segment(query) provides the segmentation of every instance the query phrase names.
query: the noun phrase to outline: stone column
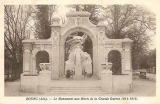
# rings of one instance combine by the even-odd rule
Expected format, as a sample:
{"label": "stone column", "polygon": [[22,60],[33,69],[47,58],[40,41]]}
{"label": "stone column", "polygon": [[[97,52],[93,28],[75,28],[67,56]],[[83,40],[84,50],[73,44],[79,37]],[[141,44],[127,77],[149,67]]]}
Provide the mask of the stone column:
{"label": "stone column", "polygon": [[[63,43],[61,39],[60,50],[60,76],[62,76],[66,73],[64,72],[65,68],[65,61],[64,56],[65,58],[64,52],[65,54],[65,49],[64,45],[61,44]],[[64,41],[65,41],[65,40],[64,39]]]}
{"label": "stone column", "polygon": [[23,73],[26,74],[31,74],[31,43],[23,43],[24,50],[23,53]]}
{"label": "stone column", "polygon": [[105,50],[105,61],[107,65],[108,63],[108,55],[110,51],[110,50],[106,45]]}
{"label": "stone column", "polygon": [[36,65],[36,60],[35,55],[33,55],[32,60],[32,66],[33,74],[37,74]]}
{"label": "stone column", "polygon": [[50,72],[52,68],[52,57],[49,58],[50,68]]}
{"label": "stone column", "polygon": [[[97,75],[98,64],[97,63],[98,62],[97,52],[98,50],[97,50],[97,42],[96,42],[96,44],[93,44],[93,61],[92,62],[93,65],[92,65],[93,66],[92,69],[93,69],[93,75]],[[97,40],[96,40],[97,41]]]}
{"label": "stone column", "polygon": [[122,74],[125,74],[125,61],[124,50],[122,50],[121,59],[122,72]]}
{"label": "stone column", "polygon": [[127,74],[131,73],[132,69],[132,65],[131,56],[131,39],[130,41],[127,39],[129,41],[124,43],[125,53],[124,52],[125,58],[125,73]]}
{"label": "stone column", "polygon": [[131,66],[132,62],[131,64],[131,50],[129,49],[125,49],[125,65],[126,63],[125,68],[126,68],[125,71],[126,73],[130,73],[132,69]]}
{"label": "stone column", "polygon": [[105,38],[106,40],[105,31],[105,25],[103,21],[103,18],[99,18],[99,22],[97,26],[97,33],[98,31],[97,35],[98,33],[97,39],[98,37],[98,63],[97,61],[98,65],[97,70],[98,68],[97,73],[97,74],[100,80],[101,78],[101,70],[102,72],[101,68],[101,64],[105,62]]}
{"label": "stone column", "polygon": [[50,66],[52,66],[51,73],[51,79],[59,79],[60,73],[60,19],[57,17],[56,17],[52,19],[53,23],[51,26],[51,31],[52,29],[51,33],[52,43],[52,62],[51,60],[52,65]]}
{"label": "stone column", "polygon": [[53,36],[52,45],[52,59],[51,63],[52,61],[52,66],[51,75],[52,79],[59,79],[59,68],[60,70],[59,63],[60,59],[58,58],[60,58],[59,54],[60,56],[59,50],[59,33],[55,32],[56,33],[53,33],[58,35],[57,37]]}

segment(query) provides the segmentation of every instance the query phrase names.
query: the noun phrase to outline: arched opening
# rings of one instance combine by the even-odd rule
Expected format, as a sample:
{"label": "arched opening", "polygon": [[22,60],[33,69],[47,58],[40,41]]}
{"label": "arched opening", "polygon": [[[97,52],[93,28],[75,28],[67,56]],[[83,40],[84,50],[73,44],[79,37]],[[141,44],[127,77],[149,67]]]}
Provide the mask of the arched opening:
{"label": "arched opening", "polygon": [[[68,36],[65,41],[65,50],[64,54],[65,58],[65,65],[64,72],[66,69],[66,63],[73,63],[74,65],[72,66],[75,66],[77,61],[74,59],[77,59],[73,57],[76,57],[75,51],[73,51],[77,48],[76,47],[80,46],[82,51],[81,51],[80,55],[81,53],[79,60],[80,58],[80,61],[83,73],[82,71],[82,75],[85,74],[85,73],[90,75],[91,77],[93,73],[93,46],[91,38],[89,37],[87,33],[78,31],[79,32],[74,32],[68,35]],[[69,65],[71,66],[73,64]],[[88,69],[86,68],[87,66],[88,68]],[[86,71],[89,70],[91,71]]]}
{"label": "arched opening", "polygon": [[92,70],[93,68],[93,75],[99,77],[99,69],[97,69],[97,65],[99,65],[95,63],[97,63],[97,50],[98,52],[97,47],[97,41],[95,35],[96,37],[96,34],[89,30],[83,27],[72,27],[74,28],[70,28],[62,34],[62,37],[60,41],[60,53],[62,53],[60,56],[60,69],[59,73],[60,71],[60,76],[64,76],[65,75],[64,71],[65,73],[65,46],[66,40],[70,34],[74,33],[75,32],[83,32],[87,34],[91,40],[92,44],[92,51],[93,55],[92,60],[93,58],[92,62],[93,60],[92,64],[93,66]]}
{"label": "arched opening", "polygon": [[112,74],[115,75],[119,75],[123,72],[120,71],[122,71],[121,60],[121,56],[120,52],[116,50],[113,50],[109,52],[108,57],[108,62],[111,62],[112,64]]}
{"label": "arched opening", "polygon": [[36,69],[38,74],[39,72],[40,71],[41,71],[39,64],[42,63],[49,63],[49,56],[48,52],[44,51],[39,51],[38,53],[37,51],[36,58]]}

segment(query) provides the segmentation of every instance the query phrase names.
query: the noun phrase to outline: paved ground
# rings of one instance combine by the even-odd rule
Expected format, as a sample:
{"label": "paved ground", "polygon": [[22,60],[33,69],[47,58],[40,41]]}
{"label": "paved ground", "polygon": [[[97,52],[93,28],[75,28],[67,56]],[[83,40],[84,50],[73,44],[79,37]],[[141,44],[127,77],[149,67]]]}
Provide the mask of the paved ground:
{"label": "paved ground", "polygon": [[133,92],[132,93],[124,94],[120,94],[125,96],[127,95],[128,96],[156,96],[156,82],[152,81],[144,80],[133,80]]}
{"label": "paved ground", "polygon": [[[132,93],[124,94],[117,94],[114,96],[127,96],[125,95],[130,96],[156,96],[156,82],[152,80],[144,79],[140,79],[137,77],[138,78],[134,78],[133,81],[133,91]],[[5,96],[42,96],[44,95],[33,93],[27,93],[21,92],[19,91],[20,87],[20,81],[15,81],[13,82],[5,82],[5,90],[4,92]],[[153,77],[151,74],[150,77],[151,75],[153,79]],[[109,95],[110,97],[110,94]]]}
{"label": "paved ground", "polygon": [[[147,79],[152,81],[156,81],[156,74],[148,73],[146,73],[146,75]],[[135,71],[135,73],[132,73],[136,75],[132,77],[138,77],[139,79],[139,73],[141,72],[138,71]]]}
{"label": "paved ground", "polygon": [[146,75],[149,80],[156,81],[156,74],[147,73]]}

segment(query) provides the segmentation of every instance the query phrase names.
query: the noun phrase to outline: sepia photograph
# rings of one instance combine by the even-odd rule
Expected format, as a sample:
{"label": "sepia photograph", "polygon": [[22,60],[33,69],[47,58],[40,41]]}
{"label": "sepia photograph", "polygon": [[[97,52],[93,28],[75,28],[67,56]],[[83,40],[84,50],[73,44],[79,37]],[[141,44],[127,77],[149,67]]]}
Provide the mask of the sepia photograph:
{"label": "sepia photograph", "polygon": [[151,97],[156,98],[157,92],[156,82],[157,70],[156,44],[157,24],[157,14],[152,10],[154,9],[142,4],[84,4],[77,3],[75,4],[52,4],[7,4],[3,6],[4,26],[3,24],[4,32],[3,43],[4,61],[3,60],[4,68],[3,74],[4,76],[3,85],[4,92],[2,91],[3,96],[9,98],[24,97],[23,100],[27,101],[42,100],[78,100],[103,100],[133,100],[135,101],[142,97]]}
{"label": "sepia photograph", "polygon": [[142,5],[135,5],[129,4],[121,5],[117,4],[111,5],[82,5],[77,4],[73,5],[4,5],[4,53],[5,57],[4,62],[5,66],[4,70],[5,80],[5,96],[24,96],[43,95],[56,96],[63,95],[70,96],[79,95],[77,96],[86,95],[117,95],[115,94],[121,95],[152,96],[156,96],[156,50],[154,37],[156,33],[156,18],[155,14]]}

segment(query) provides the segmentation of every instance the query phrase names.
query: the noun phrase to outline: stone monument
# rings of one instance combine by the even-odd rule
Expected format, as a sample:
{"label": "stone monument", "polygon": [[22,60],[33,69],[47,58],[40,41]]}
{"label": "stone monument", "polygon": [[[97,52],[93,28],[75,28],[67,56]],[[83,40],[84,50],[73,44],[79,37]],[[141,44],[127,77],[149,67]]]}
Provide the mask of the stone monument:
{"label": "stone monument", "polygon": [[84,43],[86,36],[86,35],[85,33],[82,37],[80,36],[75,36],[71,39],[66,42],[70,42],[71,45],[72,43],[72,45],[69,51],[69,58],[65,63],[65,73],[68,70],[72,71],[73,73],[74,71],[74,77],[75,79],[79,79],[83,78],[83,74],[82,76],[83,73],[90,74],[92,73],[92,61],[90,55],[86,52],[83,51],[83,47],[82,44]]}
{"label": "stone monument", "polygon": [[[101,81],[101,85],[102,89],[108,93],[125,93],[132,92],[132,63],[131,54],[132,42],[129,38],[119,39],[109,39],[106,35],[107,31],[105,31],[106,24],[104,24],[104,19],[99,17],[99,21],[97,25],[92,24],[89,19],[91,13],[79,11],[80,12],[70,12],[66,14],[68,21],[66,24],[60,25],[60,18],[56,17],[52,17],[51,33],[51,37],[48,39],[31,39],[23,40],[23,72],[21,75],[21,90],[27,92],[38,92],[42,93],[48,90],[50,83],[54,81],[57,82],[66,74],[66,70],[70,70],[74,72],[74,79],[83,79],[83,72],[86,72],[88,74],[92,74],[97,77],[97,79]],[[50,74],[46,75],[47,74],[38,74],[36,70],[36,54],[40,51],[45,51],[49,54],[49,58]],[[107,63],[109,63],[108,58],[108,54],[113,50],[118,51],[121,55],[121,67],[122,65],[121,75],[112,75],[112,71],[108,69],[112,66]],[[83,51],[83,44],[87,36],[92,40],[92,54],[93,52],[92,59],[89,53]],[[65,59],[65,46],[66,42],[71,42],[72,45],[69,51],[69,57],[67,61]],[[67,37],[76,32],[80,32],[85,33],[81,36],[75,35],[71,40],[67,41]],[[109,65],[107,70],[103,70],[101,63]],[[48,70],[44,72],[49,72]]]}

